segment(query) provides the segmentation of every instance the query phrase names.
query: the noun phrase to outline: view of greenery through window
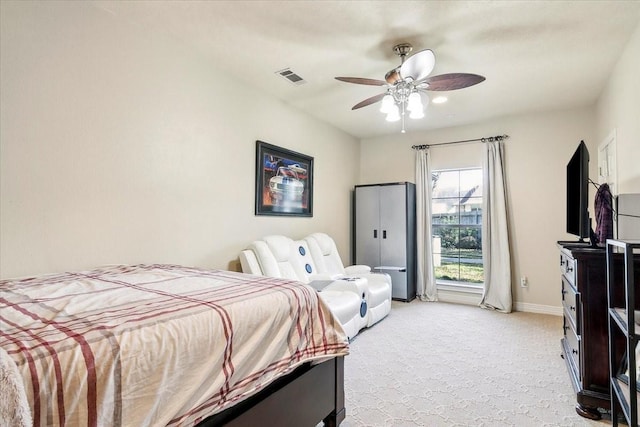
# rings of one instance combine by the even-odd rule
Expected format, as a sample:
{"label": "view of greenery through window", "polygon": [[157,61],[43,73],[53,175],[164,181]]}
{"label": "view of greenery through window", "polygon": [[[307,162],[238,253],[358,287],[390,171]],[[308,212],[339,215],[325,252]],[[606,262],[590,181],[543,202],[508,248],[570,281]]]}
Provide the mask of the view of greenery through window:
{"label": "view of greenery through window", "polygon": [[432,201],[432,226],[434,238],[434,258],[436,279],[440,282],[460,282],[472,284],[479,284],[484,281],[482,255],[481,229],[482,225],[482,169],[464,169],[456,170],[436,171],[432,173],[433,186]]}

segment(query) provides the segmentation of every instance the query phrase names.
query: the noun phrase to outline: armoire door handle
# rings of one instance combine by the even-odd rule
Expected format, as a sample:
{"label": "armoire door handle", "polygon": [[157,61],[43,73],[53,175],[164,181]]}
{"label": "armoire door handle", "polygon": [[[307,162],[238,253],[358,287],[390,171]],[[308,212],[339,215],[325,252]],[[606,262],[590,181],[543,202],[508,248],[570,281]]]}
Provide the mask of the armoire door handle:
{"label": "armoire door handle", "polygon": [[373,237],[374,239],[378,237],[377,234],[378,236],[378,231],[374,229],[373,232]]}
{"label": "armoire door handle", "polygon": [[386,239],[387,237],[387,231],[385,230],[383,230],[383,239]]}

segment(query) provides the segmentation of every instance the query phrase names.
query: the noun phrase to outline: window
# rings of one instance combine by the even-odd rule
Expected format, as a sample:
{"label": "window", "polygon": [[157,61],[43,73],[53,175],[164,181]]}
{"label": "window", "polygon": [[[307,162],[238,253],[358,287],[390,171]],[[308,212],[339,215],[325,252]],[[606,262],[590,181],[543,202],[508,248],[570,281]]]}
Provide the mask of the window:
{"label": "window", "polygon": [[482,250],[482,169],[469,169],[437,171],[433,172],[432,217],[433,247],[436,281],[441,284],[481,286],[484,280]]}

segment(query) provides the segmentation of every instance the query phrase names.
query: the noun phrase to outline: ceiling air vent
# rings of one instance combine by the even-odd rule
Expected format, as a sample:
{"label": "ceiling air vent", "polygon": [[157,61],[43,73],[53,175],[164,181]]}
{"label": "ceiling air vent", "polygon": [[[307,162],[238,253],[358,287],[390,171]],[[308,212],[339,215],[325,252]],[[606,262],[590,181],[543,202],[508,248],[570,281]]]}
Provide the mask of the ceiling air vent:
{"label": "ceiling air vent", "polygon": [[278,74],[289,81],[294,84],[299,85],[306,83],[306,81],[301,77],[297,74],[291,71],[290,68],[286,68],[276,72]]}

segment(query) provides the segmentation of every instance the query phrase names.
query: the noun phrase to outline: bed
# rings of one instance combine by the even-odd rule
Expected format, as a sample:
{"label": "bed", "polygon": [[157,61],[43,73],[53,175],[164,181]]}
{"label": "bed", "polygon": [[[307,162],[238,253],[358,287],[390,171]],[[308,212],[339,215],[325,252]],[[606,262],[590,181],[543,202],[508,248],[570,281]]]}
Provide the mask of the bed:
{"label": "bed", "polygon": [[294,281],[171,265],[108,266],[93,270],[0,281],[0,356],[4,355],[5,372],[0,374],[0,381],[13,379],[17,395],[13,402],[0,404],[0,416],[10,417],[24,408],[26,401],[35,426],[53,425],[104,426],[165,426],[270,425],[313,426],[322,421],[329,426],[339,425],[344,418],[343,357],[348,354],[348,341],[340,325],[312,288]]}

